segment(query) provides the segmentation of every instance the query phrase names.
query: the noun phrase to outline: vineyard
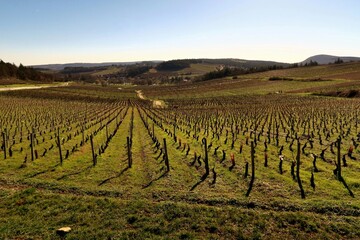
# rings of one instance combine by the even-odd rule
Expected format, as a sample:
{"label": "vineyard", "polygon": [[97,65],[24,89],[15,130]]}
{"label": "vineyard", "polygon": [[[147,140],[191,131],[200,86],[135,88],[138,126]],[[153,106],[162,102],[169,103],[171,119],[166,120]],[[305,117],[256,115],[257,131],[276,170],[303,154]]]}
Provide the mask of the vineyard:
{"label": "vineyard", "polygon": [[[304,238],[329,239],[360,239],[360,200],[360,124],[359,120],[360,100],[292,94],[226,94],[220,97],[189,98],[184,87],[164,88],[142,88],[145,99],[138,98],[134,88],[102,87],[77,85],[58,88],[1,92],[0,99],[1,152],[0,158],[0,237],[8,239],[57,239],[55,229],[67,225],[73,229],[66,239],[89,239],[91,235],[98,239],[191,238],[249,239]],[[147,97],[166,100],[166,106],[156,106]],[[305,88],[315,83],[300,83]]]}

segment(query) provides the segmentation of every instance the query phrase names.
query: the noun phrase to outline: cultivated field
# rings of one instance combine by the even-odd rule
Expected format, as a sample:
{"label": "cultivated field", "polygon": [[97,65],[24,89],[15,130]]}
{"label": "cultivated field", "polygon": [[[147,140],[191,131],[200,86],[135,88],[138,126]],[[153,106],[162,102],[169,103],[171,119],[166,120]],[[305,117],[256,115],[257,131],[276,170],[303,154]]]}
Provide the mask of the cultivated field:
{"label": "cultivated field", "polygon": [[[271,81],[266,77],[216,80],[189,85],[123,88],[82,85],[35,90],[23,90],[0,93],[0,121],[2,133],[0,159],[0,239],[60,239],[55,230],[66,225],[73,229],[65,239],[296,239],[360,239],[360,178],[359,115],[360,100],[310,95],[309,89],[331,88],[335,85],[356,80],[332,79],[310,81],[305,76],[300,79]],[[155,106],[151,100],[163,100],[163,107]],[[137,94],[140,89],[145,99],[140,99]]]}

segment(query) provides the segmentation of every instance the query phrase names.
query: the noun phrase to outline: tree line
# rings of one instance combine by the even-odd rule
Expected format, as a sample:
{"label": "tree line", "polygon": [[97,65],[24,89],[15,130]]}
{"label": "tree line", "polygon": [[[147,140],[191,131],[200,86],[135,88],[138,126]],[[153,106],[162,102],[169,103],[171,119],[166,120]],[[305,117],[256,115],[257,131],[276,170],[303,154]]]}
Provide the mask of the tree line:
{"label": "tree line", "polygon": [[0,60],[0,79],[9,78],[16,78],[22,80],[43,81],[53,81],[54,76],[53,75],[40,72],[30,67],[26,67],[21,64],[18,66],[14,65],[16,64],[7,63],[2,60]]}
{"label": "tree line", "polygon": [[161,63],[156,66],[156,69],[162,71],[175,71],[184,69],[190,67],[190,64],[200,63],[203,61],[199,59],[183,59],[181,60],[174,60],[166,61]]}
{"label": "tree line", "polygon": [[213,79],[221,78],[225,77],[241,75],[253,73],[266,71],[270,70],[283,69],[283,66],[275,65],[271,65],[273,66],[261,67],[244,68],[228,67],[223,67],[222,69],[218,69],[213,71],[211,71],[203,75],[198,77],[195,81],[205,81]]}

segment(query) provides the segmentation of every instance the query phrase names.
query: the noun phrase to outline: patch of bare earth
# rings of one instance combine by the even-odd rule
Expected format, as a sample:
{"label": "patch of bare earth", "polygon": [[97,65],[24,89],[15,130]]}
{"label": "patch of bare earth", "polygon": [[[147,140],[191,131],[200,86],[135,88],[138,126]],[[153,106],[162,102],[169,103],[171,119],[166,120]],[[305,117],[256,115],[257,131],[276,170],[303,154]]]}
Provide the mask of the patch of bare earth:
{"label": "patch of bare earth", "polygon": [[145,98],[141,90],[136,90],[137,96],[141,99],[145,99]]}

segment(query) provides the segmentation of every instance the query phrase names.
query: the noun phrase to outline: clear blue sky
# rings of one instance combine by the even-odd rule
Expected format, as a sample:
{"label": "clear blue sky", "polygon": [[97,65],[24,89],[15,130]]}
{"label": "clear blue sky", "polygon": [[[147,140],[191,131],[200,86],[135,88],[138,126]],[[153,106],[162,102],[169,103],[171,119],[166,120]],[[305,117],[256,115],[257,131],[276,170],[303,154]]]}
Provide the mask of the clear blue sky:
{"label": "clear blue sky", "polygon": [[272,60],[288,62],[302,61],[309,56],[322,53],[345,56],[360,56],[360,1],[354,0],[201,0],[0,0],[0,58],[7,62],[22,63],[27,65],[35,64],[75,62],[93,62],[178,59],[183,58],[234,58]]}

